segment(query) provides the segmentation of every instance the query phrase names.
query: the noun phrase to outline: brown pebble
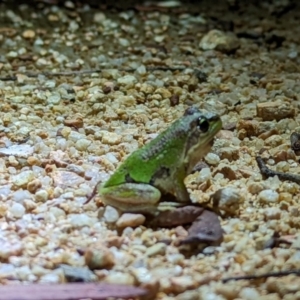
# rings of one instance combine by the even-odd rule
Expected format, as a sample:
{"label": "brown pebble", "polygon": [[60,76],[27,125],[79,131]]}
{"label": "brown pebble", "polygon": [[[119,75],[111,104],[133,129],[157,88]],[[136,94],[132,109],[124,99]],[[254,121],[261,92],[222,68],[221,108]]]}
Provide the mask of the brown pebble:
{"label": "brown pebble", "polygon": [[36,165],[36,166],[40,166],[41,165],[41,161],[37,158],[33,156],[29,156],[27,159],[27,163],[31,166]]}
{"label": "brown pebble", "polygon": [[246,134],[247,137],[256,136],[257,136],[258,130],[258,121],[254,120],[240,120],[237,124],[237,129],[238,131],[245,130]]}
{"label": "brown pebble", "polygon": [[35,193],[39,187],[40,188],[42,186],[41,181],[39,179],[35,179],[31,181],[27,184],[27,190],[32,193]]}
{"label": "brown pebble", "polygon": [[54,171],[55,169],[56,171],[56,166],[54,164],[52,165],[47,164],[45,167],[45,171],[46,173],[50,173]]}
{"label": "brown pebble", "polygon": [[95,248],[87,249],[84,255],[86,265],[92,270],[96,269],[111,268],[114,264],[115,263],[113,254],[106,248],[102,247],[104,248],[93,249]]}
{"label": "brown pebble", "polygon": [[262,118],[264,122],[265,121],[269,121],[276,120],[278,121],[282,119],[289,118],[294,118],[295,116],[295,108],[289,103],[287,103],[279,101],[273,101],[275,102],[270,102],[258,103],[256,108],[257,110],[257,116]]}
{"label": "brown pebble", "polygon": [[170,104],[171,106],[175,106],[179,104],[179,95],[177,94],[173,94],[170,98]]}
{"label": "brown pebble", "polygon": [[239,157],[239,150],[235,148],[231,147],[224,147],[219,150],[219,153],[218,153],[221,159],[228,159],[229,161],[233,161],[238,159]]}
{"label": "brown pebble", "polygon": [[83,126],[83,118],[79,116],[75,117],[77,118],[66,120],[64,121],[64,125],[66,126],[78,128],[82,128]]}

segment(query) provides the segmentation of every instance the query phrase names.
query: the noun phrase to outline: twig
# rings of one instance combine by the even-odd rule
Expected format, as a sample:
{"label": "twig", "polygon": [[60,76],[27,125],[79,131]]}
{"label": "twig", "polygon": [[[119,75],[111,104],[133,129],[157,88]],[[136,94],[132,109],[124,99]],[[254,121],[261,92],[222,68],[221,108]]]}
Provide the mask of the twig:
{"label": "twig", "polygon": [[88,203],[94,198],[97,193],[98,187],[101,182],[100,180],[95,186],[91,194],[83,204],[84,205]]}
{"label": "twig", "polygon": [[278,176],[278,178],[281,180],[287,180],[300,184],[300,176],[296,174],[286,173],[272,170],[268,168],[265,164],[263,160],[260,156],[257,156],[256,159],[258,165],[262,174],[267,177],[271,177]]}
{"label": "twig", "polygon": [[230,277],[222,279],[222,282],[225,283],[232,280],[249,280],[266,278],[271,277],[280,277],[289,275],[294,274],[298,276],[300,275],[300,271],[299,269],[297,270],[290,270],[286,271],[272,272],[259,275],[246,275],[242,276]]}

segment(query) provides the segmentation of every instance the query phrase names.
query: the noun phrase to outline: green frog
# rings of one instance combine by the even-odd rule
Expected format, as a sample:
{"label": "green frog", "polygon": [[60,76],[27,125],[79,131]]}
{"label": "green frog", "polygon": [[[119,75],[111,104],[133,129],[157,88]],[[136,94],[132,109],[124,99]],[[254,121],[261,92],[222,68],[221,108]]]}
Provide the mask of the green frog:
{"label": "green frog", "polygon": [[[189,107],[185,112],[183,116],[173,123],[163,132],[151,141],[131,154],[120,166],[103,185],[99,187],[98,192],[103,203],[114,207],[124,212],[132,212],[155,215],[157,212],[184,205],[190,204],[190,197],[184,183],[185,177],[190,174],[195,164],[201,160],[211,148],[215,136],[222,126],[221,118],[216,114],[209,112],[205,113],[194,107]],[[173,196],[174,201],[169,202],[162,199],[167,194]],[[86,201],[89,202],[91,198]]]}

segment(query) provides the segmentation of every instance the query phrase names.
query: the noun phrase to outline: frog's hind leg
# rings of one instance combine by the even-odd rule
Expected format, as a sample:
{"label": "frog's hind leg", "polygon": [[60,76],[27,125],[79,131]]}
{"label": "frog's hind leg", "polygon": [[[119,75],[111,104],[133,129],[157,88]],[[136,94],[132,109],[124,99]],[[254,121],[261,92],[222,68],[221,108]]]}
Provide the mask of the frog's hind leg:
{"label": "frog's hind leg", "polygon": [[126,184],[121,184],[116,187],[115,186],[109,187],[102,187],[100,190],[100,196],[102,201],[105,205],[109,205],[115,207],[119,209],[123,212],[133,212],[148,213],[152,214],[156,209],[159,201],[161,197],[161,192],[156,188],[148,184],[138,183],[124,183]]}

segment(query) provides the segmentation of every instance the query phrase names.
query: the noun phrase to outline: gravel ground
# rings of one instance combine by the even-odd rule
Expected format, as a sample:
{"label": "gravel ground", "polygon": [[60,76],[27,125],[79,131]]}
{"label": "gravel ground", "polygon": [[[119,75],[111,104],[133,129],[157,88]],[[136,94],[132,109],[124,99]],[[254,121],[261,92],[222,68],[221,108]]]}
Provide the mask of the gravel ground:
{"label": "gravel ground", "polygon": [[[299,174],[298,158],[290,148],[290,133],[300,131],[298,109],[300,32],[299,21],[300,13],[295,2],[287,0],[244,3],[237,1],[202,2],[198,6],[172,1],[150,6],[140,2],[124,8],[102,5],[101,9],[68,1],[63,7],[35,2],[12,7],[0,3],[0,261],[0,282],[6,284],[12,281],[47,283],[71,281],[74,276],[84,281],[100,281],[145,286],[158,299],[300,299],[300,278],[295,275],[265,279],[221,282],[223,278],[300,269],[300,212],[298,184],[276,178],[263,180],[254,158],[260,151],[272,170]],[[224,126],[205,161],[208,167],[187,177],[186,182],[194,202],[206,201],[216,191],[229,186],[229,197],[220,195],[220,208],[226,211],[231,198],[239,199],[221,220],[225,240],[220,245],[194,249],[161,242],[186,235],[186,227],[154,230],[140,225],[143,221],[142,216],[122,218],[115,209],[101,207],[100,198],[83,205],[97,182],[106,180],[127,155],[153,138],[181,115],[190,104],[222,116]]]}

